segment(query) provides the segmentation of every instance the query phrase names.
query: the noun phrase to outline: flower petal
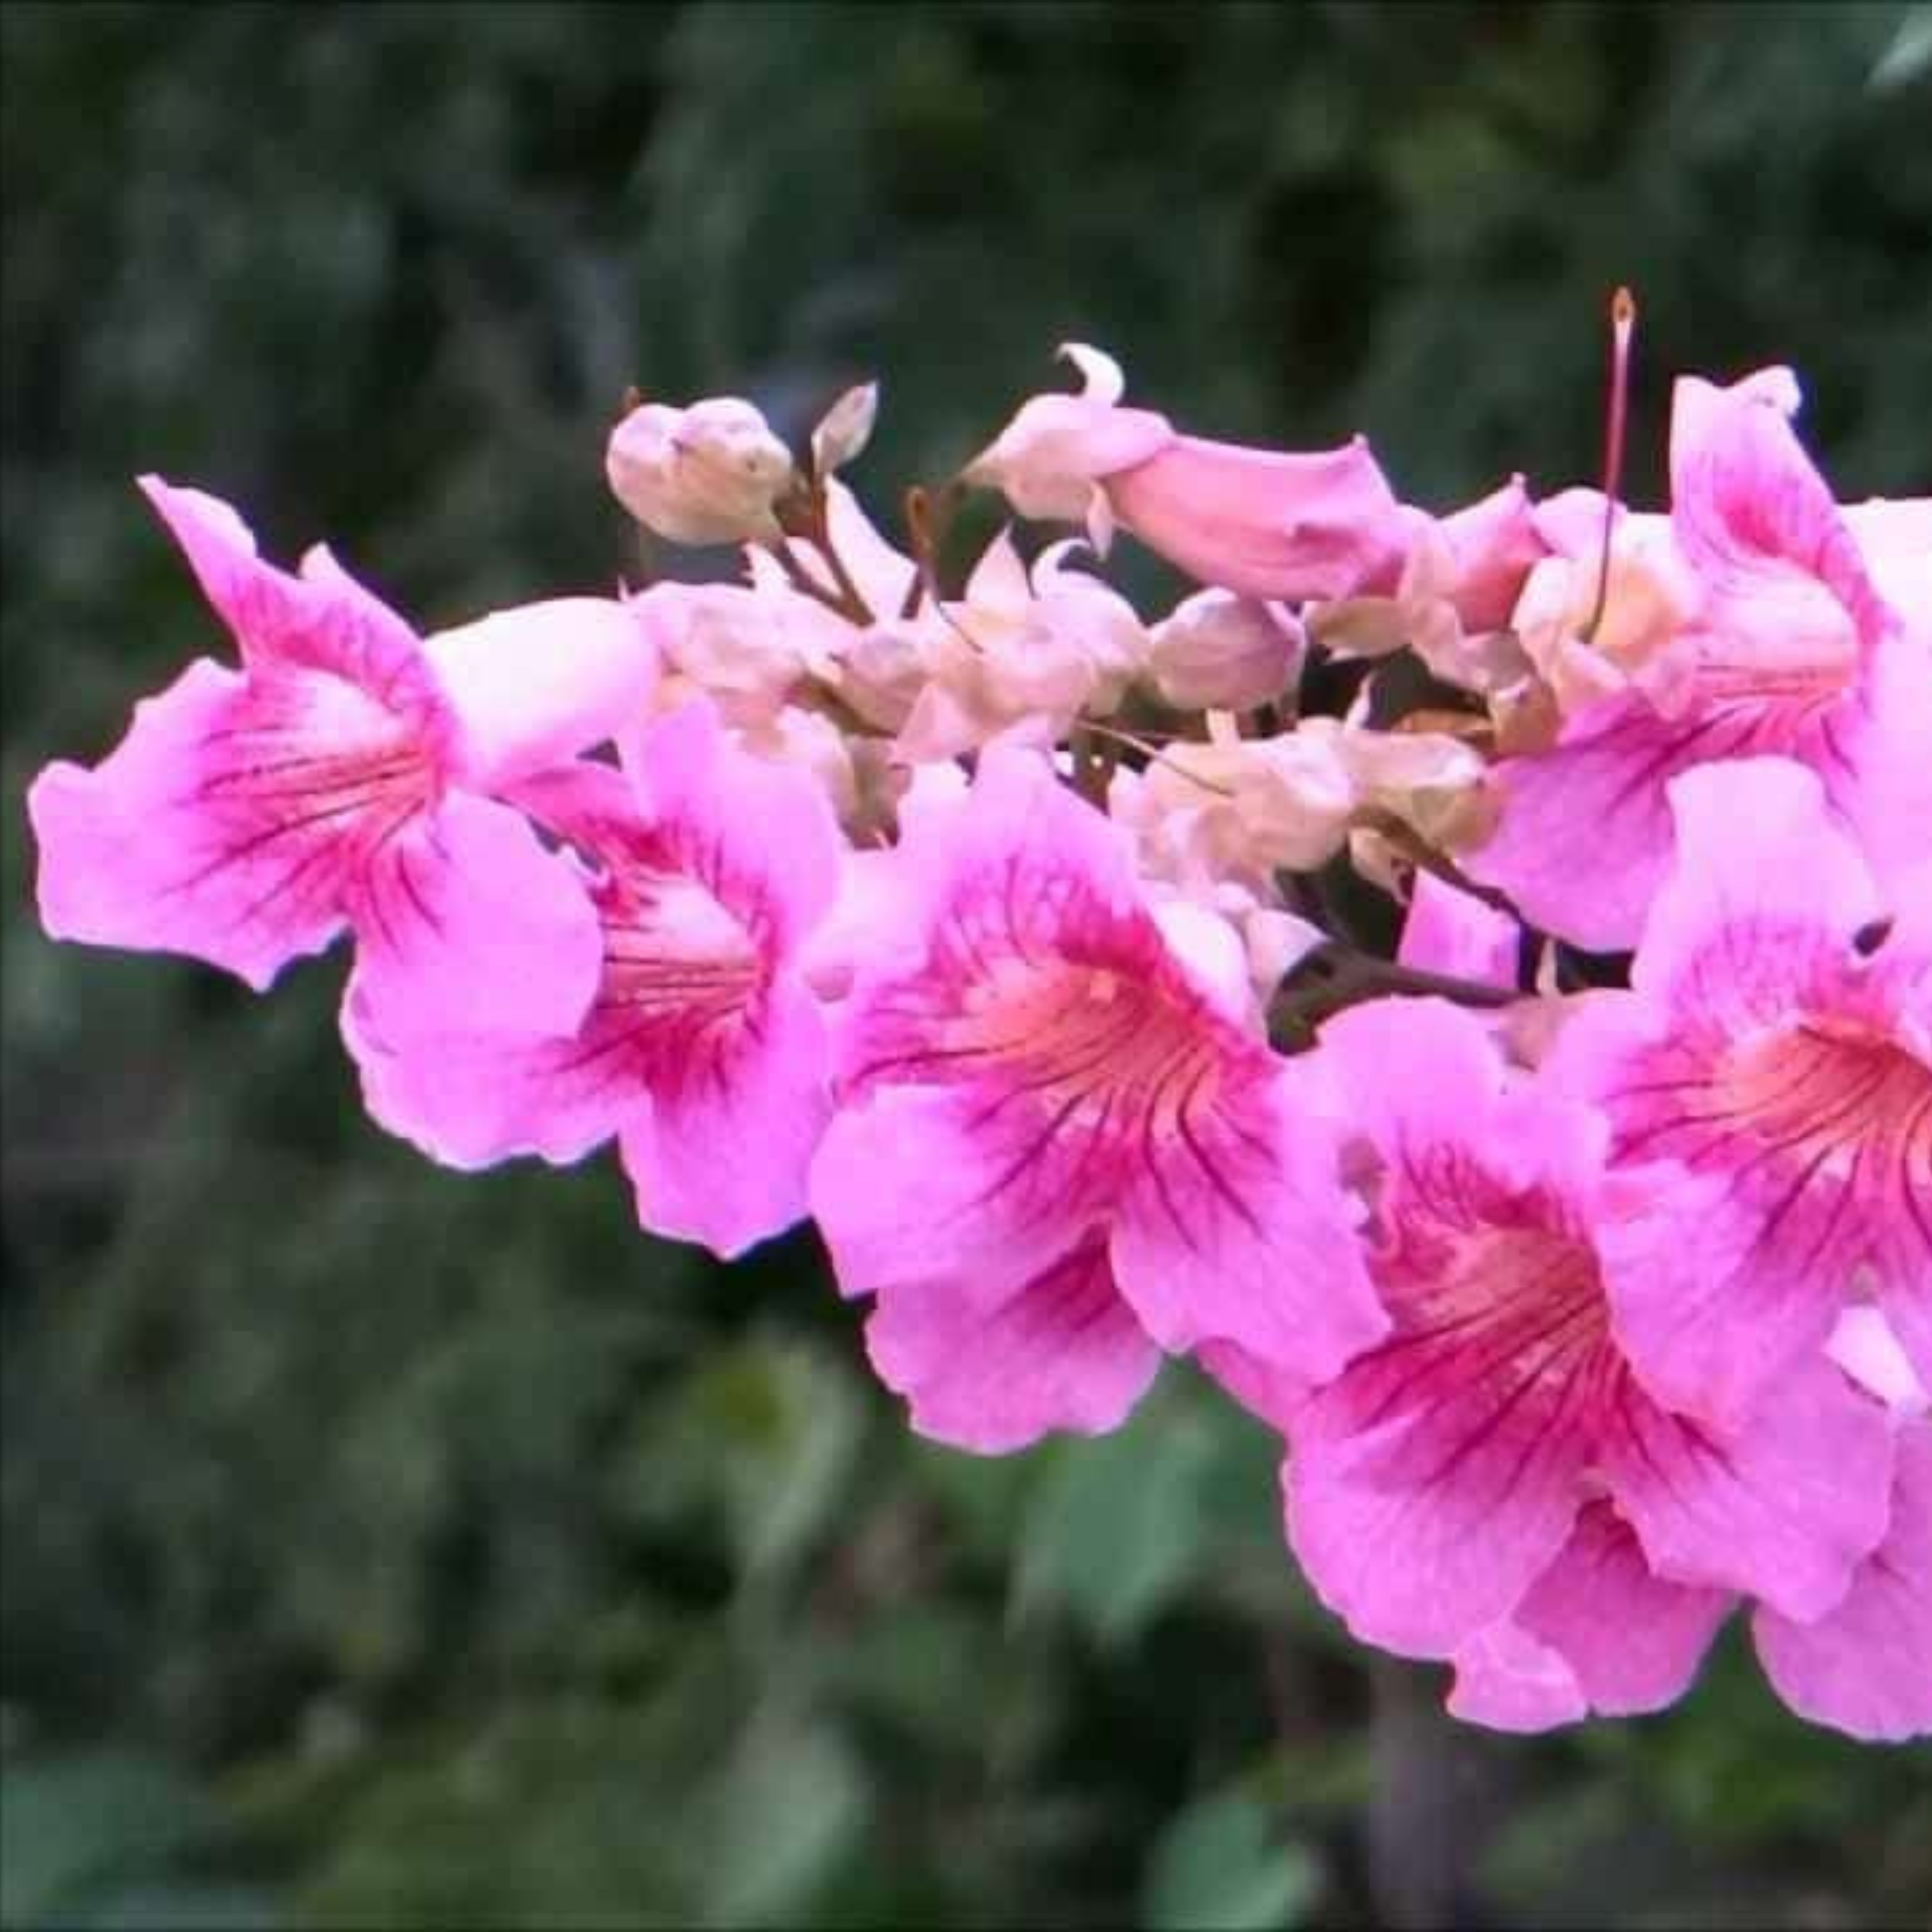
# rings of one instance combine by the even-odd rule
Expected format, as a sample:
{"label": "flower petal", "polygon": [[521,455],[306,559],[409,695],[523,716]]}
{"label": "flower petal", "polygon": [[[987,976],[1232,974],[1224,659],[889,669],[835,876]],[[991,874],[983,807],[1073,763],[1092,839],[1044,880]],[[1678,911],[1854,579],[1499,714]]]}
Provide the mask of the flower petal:
{"label": "flower petal", "polygon": [[393,1040],[481,1030],[536,1036],[573,1034],[598,988],[601,948],[596,915],[582,884],[560,856],[545,851],[523,815],[508,806],[459,792],[449,794],[431,817],[419,818],[380,843],[352,884],[350,912],[358,938],[358,976],[379,1034]]}
{"label": "flower petal", "polygon": [[986,1454],[1023,1448],[1053,1430],[1097,1435],[1119,1426],[1153,1381],[1161,1357],[1115,1288],[1103,1240],[1090,1238],[1016,1286],[1004,1299],[989,1308],[949,1280],[904,1281],[881,1292],[866,1328],[866,1345],[873,1365],[887,1385],[909,1400],[914,1427],[932,1438]]}

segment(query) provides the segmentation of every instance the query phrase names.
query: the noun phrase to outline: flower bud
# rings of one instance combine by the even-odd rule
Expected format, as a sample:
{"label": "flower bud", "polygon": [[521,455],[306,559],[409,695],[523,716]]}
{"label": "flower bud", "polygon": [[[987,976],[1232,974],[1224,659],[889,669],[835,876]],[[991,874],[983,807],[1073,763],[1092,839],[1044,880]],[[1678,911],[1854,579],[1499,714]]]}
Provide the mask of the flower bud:
{"label": "flower bud", "polygon": [[1292,615],[1281,608],[1219,590],[1208,590],[1184,599],[1152,632],[1148,668],[1156,688],[1165,703],[1181,710],[1246,710],[1275,699],[1289,686],[1298,673],[1306,644],[1301,628]]}
{"label": "flower bud", "polygon": [[772,540],[778,533],[773,506],[792,485],[794,472],[791,455],[754,405],[740,398],[710,398],[682,410],[664,404],[645,404],[630,412],[613,430],[607,451],[607,476],[618,499],[638,521],[671,542],[694,544]]}

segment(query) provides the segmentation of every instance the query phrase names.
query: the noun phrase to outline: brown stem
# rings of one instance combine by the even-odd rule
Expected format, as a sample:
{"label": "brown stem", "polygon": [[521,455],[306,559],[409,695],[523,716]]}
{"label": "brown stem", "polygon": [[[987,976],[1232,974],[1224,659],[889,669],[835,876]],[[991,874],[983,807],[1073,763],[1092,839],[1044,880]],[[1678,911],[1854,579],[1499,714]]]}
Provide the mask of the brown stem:
{"label": "brown stem", "polygon": [[1269,1009],[1270,1031],[1277,1044],[1292,1051],[1311,1045],[1322,1022],[1352,1004],[1387,995],[1442,998],[1462,1005],[1492,1010],[1512,1004],[1522,997],[1517,989],[1402,965],[1331,940],[1304,958],[1289,975],[1289,982],[1276,996]]}

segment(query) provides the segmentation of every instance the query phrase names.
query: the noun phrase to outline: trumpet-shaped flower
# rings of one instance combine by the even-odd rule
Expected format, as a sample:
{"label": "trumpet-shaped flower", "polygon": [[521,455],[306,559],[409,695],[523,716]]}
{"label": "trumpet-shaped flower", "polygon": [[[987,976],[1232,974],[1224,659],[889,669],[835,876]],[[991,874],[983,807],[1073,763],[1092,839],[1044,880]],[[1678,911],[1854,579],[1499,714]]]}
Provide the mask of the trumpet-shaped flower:
{"label": "trumpet-shaped flower", "polygon": [[[1471,860],[1471,870],[1508,892],[1534,922],[1592,948],[1631,946],[1669,862],[1672,834],[1666,788],[1674,775],[1712,760],[1769,753],[1796,758],[1818,772],[1837,818],[1856,831],[1882,879],[1892,880],[1916,861],[1932,810],[1932,650],[1880,592],[1868,547],[1892,539],[1843,514],[1791,429],[1798,394],[1789,371],[1773,369],[1724,390],[1691,378],[1677,385],[1672,432],[1672,544],[1694,585],[1697,608],[1674,638],[1642,644],[1646,662],[1661,650],[1668,673],[1660,691],[1637,681],[1576,711],[1550,748],[1502,760],[1496,778],[1504,810],[1495,836]],[[1592,828],[1588,863],[1578,863],[1576,827]],[[1886,560],[1897,580],[1910,566]]]}
{"label": "trumpet-shaped flower", "polygon": [[1777,1388],[1789,1366],[1822,1345],[1844,1304],[1874,1292],[1922,1378],[1932,1371],[1932,869],[1888,906],[1809,770],[1784,760],[1709,765],[1673,782],[1676,864],[1652,909],[1628,992],[1594,994],[1561,1037],[1552,1072],[1608,1116],[1619,1161],[1674,1163],[1675,1178],[1654,1186],[1606,1250],[1618,1329],[1640,1374],[1666,1401],[1722,1421],[1743,1416]]}
{"label": "trumpet-shaped flower", "polygon": [[[226,503],[150,478],[142,487],[177,538],[208,598],[241,646],[242,671],[199,659],[166,692],[141,704],[122,744],[93,770],[57,763],[36,780],[28,802],[40,850],[39,903],[49,932],[94,944],[184,952],[232,970],[260,991],[291,958],[321,950],[346,924],[356,933],[361,982],[393,1030],[410,1032],[437,1018],[476,1028],[573,1026],[596,984],[596,926],[580,886],[512,807],[478,794],[544,752],[602,736],[650,682],[650,649],[612,605],[537,607],[534,629],[504,613],[489,640],[453,634],[440,656],[319,549],[293,577],[260,560],[252,536]],[[500,703],[503,661],[522,657],[528,697],[520,720]]]}
{"label": "trumpet-shaped flower", "polygon": [[[1090,1426],[1130,1402],[1147,1362],[1121,1342],[1120,1304],[1152,1342],[1172,1351],[1219,1337],[1316,1376],[1330,1374],[1382,1333],[1384,1321],[1362,1274],[1328,1130],[1308,1104],[1295,1070],[1272,1054],[1255,1029],[1242,964],[1192,956],[1217,938],[1238,954],[1226,928],[1212,920],[1161,924],[1144,903],[1126,838],[1024,752],[989,752],[966,801],[912,818],[842,1027],[841,1108],[815,1162],[811,1198],[847,1293],[877,1295],[875,1360],[915,1396],[916,1414],[969,1446],[995,1448],[1051,1425]],[[986,1402],[924,1403],[904,1338],[914,1323],[937,1356],[984,1380]],[[1028,1384],[1040,1397],[1018,1418],[994,1400],[1000,1351],[1022,1315],[1044,1360]]]}
{"label": "trumpet-shaped flower", "polygon": [[1162,415],[1120,406],[1125,377],[1113,359],[1082,344],[1063,349],[1084,379],[1081,394],[1034,398],[964,472],[968,480],[1000,488],[1022,516],[1084,522],[1102,551],[1117,524],[1201,582],[1261,599],[1337,598],[1398,574],[1404,550],[1405,516],[1363,438],[1324,452],[1288,454],[1180,435]]}
{"label": "trumpet-shaped flower", "polygon": [[1378,1160],[1370,1268],[1394,1329],[1290,1414],[1286,1489],[1290,1539],[1318,1591],[1361,1637],[1410,1655],[1452,1658],[1513,1612],[1568,1544],[1586,1504],[1606,1497],[1634,1530],[1650,1569],[1670,1582],[1752,1592],[1795,1617],[1816,1616],[1832,1606],[1886,1529],[1891,1442],[1884,1415],[1821,1358],[1792,1372],[1779,1405],[1744,1429],[1723,1434],[1662,1407],[1633,1376],[1612,1325],[1600,1246],[1622,1208],[1603,1174],[1603,1124],[1588,1108],[1510,1082],[1486,1030],[1468,1014],[1438,1001],[1383,1001],[1346,1012],[1324,1027],[1318,1057]]}
{"label": "trumpet-shaped flower", "polygon": [[646,1226],[734,1254],[787,1226],[804,1213],[806,1170],[826,1116],[825,1028],[798,962],[836,892],[839,838],[820,787],[805,771],[764,763],[728,742],[711,707],[698,702],[651,725],[634,742],[629,773],[587,761],[532,777],[516,788],[524,808],[582,856],[601,933],[602,971],[588,1013],[574,1028],[514,1036],[460,1030],[398,1041],[352,982],[344,1019],[373,1115],[446,1164],[472,1168],[520,1153],[567,1164],[615,1135]]}

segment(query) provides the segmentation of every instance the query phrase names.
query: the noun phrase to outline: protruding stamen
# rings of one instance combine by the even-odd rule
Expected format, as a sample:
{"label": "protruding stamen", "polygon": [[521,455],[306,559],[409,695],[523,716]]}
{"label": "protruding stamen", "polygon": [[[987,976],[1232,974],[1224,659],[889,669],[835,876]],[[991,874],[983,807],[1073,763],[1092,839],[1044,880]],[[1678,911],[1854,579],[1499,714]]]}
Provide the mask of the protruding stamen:
{"label": "protruding stamen", "polygon": [[1618,286],[1612,298],[1610,381],[1606,432],[1603,493],[1605,499],[1598,590],[1591,614],[1580,634],[1586,643],[1593,642],[1606,608],[1617,496],[1622,476],[1628,410],[1630,362],[1637,308],[1628,286]]}

